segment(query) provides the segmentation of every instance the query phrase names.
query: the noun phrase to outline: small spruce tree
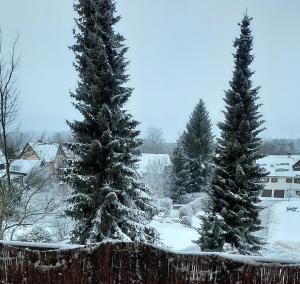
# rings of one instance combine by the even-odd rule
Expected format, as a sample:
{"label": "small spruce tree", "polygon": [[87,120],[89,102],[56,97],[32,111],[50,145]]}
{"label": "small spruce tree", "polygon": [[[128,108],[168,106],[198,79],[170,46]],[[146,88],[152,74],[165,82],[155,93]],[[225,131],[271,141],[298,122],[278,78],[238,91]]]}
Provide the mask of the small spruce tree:
{"label": "small spruce tree", "polygon": [[190,187],[192,183],[190,169],[190,161],[185,152],[182,143],[181,139],[179,139],[176,147],[170,157],[171,161],[170,194],[170,196],[174,203],[180,203],[184,202],[183,197],[189,193]]}
{"label": "small spruce tree", "polygon": [[225,121],[219,124],[221,135],[216,148],[215,169],[210,188],[210,203],[207,214],[203,218],[203,223],[198,243],[203,251],[223,251],[228,249],[243,254],[257,253],[261,249],[262,241],[255,234],[261,227],[261,222],[259,218],[259,194],[263,187],[261,180],[265,175],[262,169],[256,162],[262,156],[259,151],[261,140],[259,135],[263,129],[261,115],[258,111],[260,106],[257,102],[259,88],[253,88],[251,78],[253,71],[249,68],[253,60],[252,50],[253,40],[250,27],[251,18],[246,14],[240,25],[241,33],[234,43],[236,51],[234,55],[234,71],[229,90],[225,92]]}
{"label": "small spruce tree", "polygon": [[190,170],[191,180],[189,192],[206,192],[211,177],[212,171],[212,161],[211,161],[213,149],[213,139],[211,127],[211,123],[208,112],[204,103],[201,98],[199,102],[196,106],[193,111],[187,124],[186,129],[182,136],[182,141],[184,149],[190,161]]}
{"label": "small spruce tree", "polygon": [[213,145],[213,140],[211,127],[211,123],[208,112],[204,103],[201,98],[199,102],[195,107],[191,115],[186,127],[186,131],[183,133],[182,142],[184,146],[186,152],[189,157],[193,159],[196,159],[200,157],[204,160],[209,160],[211,157]]}
{"label": "small spruce tree", "polygon": [[187,124],[186,129],[180,138],[171,159],[173,174],[173,183],[170,190],[172,194],[172,197],[175,202],[184,202],[186,198],[190,194],[195,194],[206,191],[209,183],[212,171],[211,159],[213,147],[213,139],[211,129],[211,123],[204,103],[202,99],[201,99],[194,109]]}
{"label": "small spruce tree", "polygon": [[75,67],[79,74],[79,81],[76,91],[72,96],[75,100],[75,107],[82,114],[83,120],[68,123],[73,132],[76,143],[71,145],[71,149],[75,152],[77,159],[72,162],[72,167],[66,174],[66,179],[75,190],[70,200],[71,206],[67,213],[77,221],[73,233],[73,241],[84,244],[102,241],[106,239],[113,239],[131,241],[155,242],[157,238],[156,231],[148,225],[155,212],[149,189],[140,182],[136,174],[137,148],[141,143],[136,129],[137,123],[123,108],[132,92],[131,88],[125,86],[129,77],[125,74],[127,62],[124,58],[127,49],[124,45],[124,37],[114,31],[114,25],[119,21],[120,17],[115,16],[115,0],[78,0],[74,7],[78,15],[76,22],[75,36],[76,42],[72,48],[76,57]]}

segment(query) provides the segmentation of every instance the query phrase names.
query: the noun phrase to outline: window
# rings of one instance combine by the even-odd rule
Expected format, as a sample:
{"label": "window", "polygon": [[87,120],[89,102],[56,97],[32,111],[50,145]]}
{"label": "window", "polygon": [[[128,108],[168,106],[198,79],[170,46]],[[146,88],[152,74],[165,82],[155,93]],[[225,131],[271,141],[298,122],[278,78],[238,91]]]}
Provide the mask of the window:
{"label": "window", "polygon": [[297,197],[298,196],[300,196],[300,191],[298,189],[296,192]]}
{"label": "window", "polygon": [[291,178],[286,178],[286,183],[292,183],[293,179]]}
{"label": "window", "polygon": [[289,169],[279,168],[275,170],[277,171],[275,172],[282,172],[289,171]]}
{"label": "window", "polygon": [[285,191],[283,190],[274,190],[274,198],[284,198],[284,195]]}
{"label": "window", "polygon": [[263,182],[266,183],[270,182],[269,181],[269,178],[263,178]]}
{"label": "window", "polygon": [[271,182],[273,183],[277,183],[278,182],[278,178],[271,178]]}
{"label": "window", "polygon": [[300,178],[294,178],[294,183],[300,183]]}
{"label": "window", "polygon": [[272,190],[262,190],[262,195],[260,196],[265,197],[272,197]]}

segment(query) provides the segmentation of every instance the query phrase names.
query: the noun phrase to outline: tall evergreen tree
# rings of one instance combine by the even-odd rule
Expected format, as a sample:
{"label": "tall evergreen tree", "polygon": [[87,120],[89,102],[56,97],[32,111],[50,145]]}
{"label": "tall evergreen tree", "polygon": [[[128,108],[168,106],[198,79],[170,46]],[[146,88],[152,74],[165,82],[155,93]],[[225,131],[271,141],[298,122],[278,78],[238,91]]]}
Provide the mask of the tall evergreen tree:
{"label": "tall evergreen tree", "polygon": [[251,78],[253,71],[249,68],[253,60],[252,50],[253,40],[250,27],[251,18],[246,14],[240,25],[241,34],[233,43],[236,50],[234,57],[234,68],[233,77],[230,83],[230,89],[225,92],[225,121],[219,124],[221,135],[216,150],[217,155],[215,159],[215,171],[212,179],[210,192],[211,196],[211,203],[208,209],[208,213],[203,219],[203,224],[200,238],[198,242],[203,250],[216,251],[223,251],[229,248],[242,254],[257,253],[261,247],[262,242],[255,234],[261,227],[261,222],[259,218],[259,192],[263,189],[263,185],[260,181],[265,175],[262,169],[256,162],[262,156],[258,150],[262,142],[259,135],[263,129],[261,115],[258,110],[260,106],[257,102],[259,88],[253,88]]}
{"label": "tall evergreen tree", "polygon": [[171,158],[173,173],[173,182],[171,190],[171,195],[175,202],[183,202],[187,194],[206,191],[211,175],[211,160],[213,145],[213,139],[211,129],[211,123],[204,103],[201,98],[199,102],[194,109],[187,124],[186,129],[180,138],[177,146]]}
{"label": "tall evergreen tree", "polygon": [[154,213],[153,201],[149,196],[149,190],[139,181],[135,170],[138,157],[134,154],[141,141],[137,138],[139,133],[136,129],[137,123],[123,108],[133,90],[125,85],[129,79],[125,72],[128,63],[124,57],[127,49],[124,45],[124,37],[114,31],[114,25],[119,21],[120,17],[115,16],[116,9],[114,0],[78,0],[74,7],[79,16],[76,20],[76,28],[74,32],[76,41],[72,48],[76,57],[75,67],[79,74],[79,81],[75,93],[71,95],[75,100],[75,107],[83,115],[83,120],[68,123],[73,132],[76,143],[71,147],[77,156],[77,160],[72,162],[72,168],[67,174],[66,178],[74,190],[73,196],[70,200],[71,206],[67,213],[77,221],[73,234],[73,241],[80,243],[98,242],[106,239],[112,239],[153,242],[157,239],[156,231],[148,225]]}

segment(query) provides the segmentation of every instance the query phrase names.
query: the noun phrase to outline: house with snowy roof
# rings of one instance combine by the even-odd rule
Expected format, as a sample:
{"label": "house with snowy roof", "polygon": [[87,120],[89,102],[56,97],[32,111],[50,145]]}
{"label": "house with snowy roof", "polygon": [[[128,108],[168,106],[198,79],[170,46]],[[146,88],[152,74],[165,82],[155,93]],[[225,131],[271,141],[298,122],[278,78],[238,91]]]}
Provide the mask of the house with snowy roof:
{"label": "house with snowy roof", "polygon": [[22,152],[19,159],[22,160],[38,160],[43,161],[44,165],[49,167],[53,170],[56,171],[64,166],[64,161],[66,157],[66,155],[63,148],[61,144],[57,143],[46,143],[38,142],[36,143],[27,143]]}
{"label": "house with snowy roof", "polygon": [[287,198],[300,197],[300,155],[270,155],[258,160],[258,162],[265,170],[269,174],[263,180],[265,186],[263,192],[262,190],[261,196],[267,198]]}
{"label": "house with snowy roof", "polygon": [[[10,166],[10,172],[11,178],[14,183],[21,184],[23,185],[26,178],[26,177],[40,172],[44,169],[44,165],[43,161],[39,160],[33,160],[17,159],[12,162]],[[4,173],[5,177],[6,173]]]}

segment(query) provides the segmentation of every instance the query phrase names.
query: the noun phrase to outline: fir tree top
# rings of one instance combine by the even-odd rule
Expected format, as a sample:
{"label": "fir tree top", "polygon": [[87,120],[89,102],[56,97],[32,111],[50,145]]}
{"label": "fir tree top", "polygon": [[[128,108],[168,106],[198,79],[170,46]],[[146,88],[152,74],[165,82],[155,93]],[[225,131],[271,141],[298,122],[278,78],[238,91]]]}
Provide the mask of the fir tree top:
{"label": "fir tree top", "polygon": [[[240,144],[239,142],[249,149],[254,149],[261,143],[261,139],[257,136],[265,129],[261,127],[264,122],[261,118],[263,116],[257,111],[262,104],[257,104],[258,96],[258,91],[261,87],[252,88],[252,84],[251,77],[254,73],[250,67],[254,57],[251,53],[253,45],[253,37],[251,34],[250,24],[252,19],[246,13],[240,25],[240,36],[234,40],[234,45],[236,52],[234,55],[234,64],[233,78],[229,83],[231,88],[225,92],[225,98],[224,100],[226,104],[224,113],[225,117],[225,122],[219,123],[218,126],[222,131],[221,136],[223,143],[220,144],[229,143]],[[256,153],[257,155],[255,159],[262,157]]]}
{"label": "fir tree top", "polygon": [[208,159],[212,152],[212,147],[213,141],[211,127],[211,122],[209,118],[209,115],[207,111],[204,103],[201,98],[198,103],[195,107],[193,111],[187,124],[186,129],[182,136],[182,142],[189,157],[192,158],[197,158],[201,157],[203,160]]}

